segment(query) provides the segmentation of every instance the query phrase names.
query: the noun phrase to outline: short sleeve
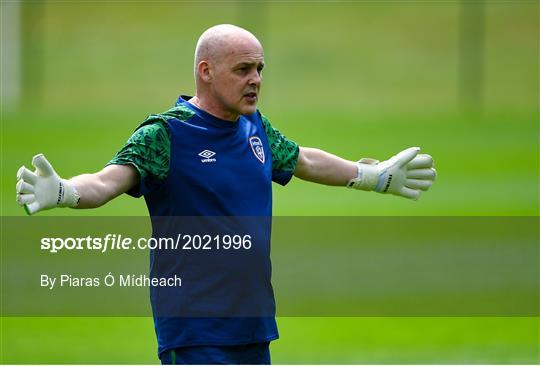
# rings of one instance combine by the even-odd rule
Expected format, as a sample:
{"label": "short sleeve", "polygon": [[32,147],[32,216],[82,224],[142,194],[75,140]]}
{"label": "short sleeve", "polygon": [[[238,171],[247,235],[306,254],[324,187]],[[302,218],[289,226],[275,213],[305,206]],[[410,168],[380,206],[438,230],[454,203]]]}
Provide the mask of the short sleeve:
{"label": "short sleeve", "polygon": [[273,181],[282,185],[286,185],[292,177],[298,160],[299,148],[297,144],[280,133],[277,129],[273,128],[268,119],[263,115],[261,115],[263,125],[272,154],[272,179]]}
{"label": "short sleeve", "polygon": [[140,184],[127,192],[130,196],[139,197],[151,191],[157,187],[167,178],[169,170],[170,150],[170,133],[167,123],[161,119],[157,118],[153,121],[150,117],[136,130],[114,157],[107,165],[133,165],[137,170],[140,177]]}

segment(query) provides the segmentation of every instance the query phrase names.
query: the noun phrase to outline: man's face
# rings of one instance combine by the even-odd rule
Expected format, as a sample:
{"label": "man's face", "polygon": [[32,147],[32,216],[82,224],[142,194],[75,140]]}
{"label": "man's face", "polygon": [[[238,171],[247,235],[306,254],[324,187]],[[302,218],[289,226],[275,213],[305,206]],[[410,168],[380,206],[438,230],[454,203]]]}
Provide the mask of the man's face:
{"label": "man's face", "polygon": [[261,86],[262,72],[264,65],[264,57],[262,48],[259,43],[251,40],[239,40],[231,43],[230,47],[224,49],[220,57],[211,65],[212,71],[212,75],[210,92],[217,107],[228,120],[236,120],[240,115],[251,114],[255,112]]}

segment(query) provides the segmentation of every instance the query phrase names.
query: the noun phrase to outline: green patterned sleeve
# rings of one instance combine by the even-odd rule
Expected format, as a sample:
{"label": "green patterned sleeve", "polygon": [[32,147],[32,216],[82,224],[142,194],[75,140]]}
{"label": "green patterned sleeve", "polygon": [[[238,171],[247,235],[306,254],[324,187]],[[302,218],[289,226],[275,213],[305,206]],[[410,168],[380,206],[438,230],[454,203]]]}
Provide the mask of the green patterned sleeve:
{"label": "green patterned sleeve", "polygon": [[121,149],[107,165],[133,165],[139,173],[140,177],[140,184],[127,193],[133,196],[138,197],[145,194],[153,189],[161,183],[167,177],[169,169],[170,149],[170,133],[166,122],[159,118],[153,119],[150,117],[136,130]]}
{"label": "green patterned sleeve", "polygon": [[263,115],[261,115],[263,125],[272,153],[272,180],[283,185],[287,184],[292,177],[298,160],[299,148],[297,144],[280,133],[277,129],[273,128],[268,119]]}

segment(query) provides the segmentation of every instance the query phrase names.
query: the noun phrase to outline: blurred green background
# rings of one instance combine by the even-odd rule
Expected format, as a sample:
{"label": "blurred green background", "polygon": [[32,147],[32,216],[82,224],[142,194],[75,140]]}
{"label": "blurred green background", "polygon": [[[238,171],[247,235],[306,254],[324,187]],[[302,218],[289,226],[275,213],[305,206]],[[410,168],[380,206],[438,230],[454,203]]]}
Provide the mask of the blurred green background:
{"label": "blurred green background", "polygon": [[[418,146],[435,157],[438,174],[436,185],[417,202],[338,188],[329,188],[294,180],[286,187],[274,186],[274,215],[278,215],[537,216],[539,212],[539,76],[539,7],[537,1],[276,2],[6,2],[2,1],[1,216],[25,215],[14,201],[15,172],[21,164],[29,165],[33,155],[42,151],[63,177],[100,170],[147,115],[169,109],[179,93],[194,93],[192,56],[198,36],[211,25],[230,22],[250,29],[264,43],[266,63],[260,107],[277,129],[304,146],[318,147],[352,160],[367,156],[384,159],[406,147]],[[271,344],[274,363],[540,363],[539,318],[279,318],[281,339]],[[1,318],[1,363],[157,363],[152,321],[146,318]],[[92,211],[54,210],[41,215],[146,215],[145,202],[125,196]]]}

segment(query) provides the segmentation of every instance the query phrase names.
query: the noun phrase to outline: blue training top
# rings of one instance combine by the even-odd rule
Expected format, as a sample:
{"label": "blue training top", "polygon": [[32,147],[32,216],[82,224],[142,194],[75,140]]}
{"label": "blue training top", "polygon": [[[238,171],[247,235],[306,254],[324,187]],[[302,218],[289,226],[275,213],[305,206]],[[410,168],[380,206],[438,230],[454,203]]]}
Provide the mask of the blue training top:
{"label": "blue training top", "polygon": [[[236,122],[221,120],[187,102],[188,97],[179,97],[175,107],[162,114],[150,116],[137,130],[158,122],[166,125],[170,145],[167,176],[156,177],[141,171],[140,160],[127,158],[123,148],[109,164],[134,164],[141,174],[140,184],[128,193],[135,196],[144,195],[153,223],[154,236],[175,236],[179,233],[222,235],[250,234],[252,240],[249,250],[215,250],[215,241],[210,244],[213,250],[152,250],[150,254],[150,277],[169,277],[175,274],[182,277],[182,287],[150,287],[150,293],[160,354],[173,348],[198,345],[234,345],[267,342],[278,338],[275,316],[275,305],[271,282],[270,244],[272,205],[272,181],[284,185],[291,179],[298,155],[298,145],[284,138],[259,111],[239,118]],[[192,217],[212,218],[203,222]]]}

